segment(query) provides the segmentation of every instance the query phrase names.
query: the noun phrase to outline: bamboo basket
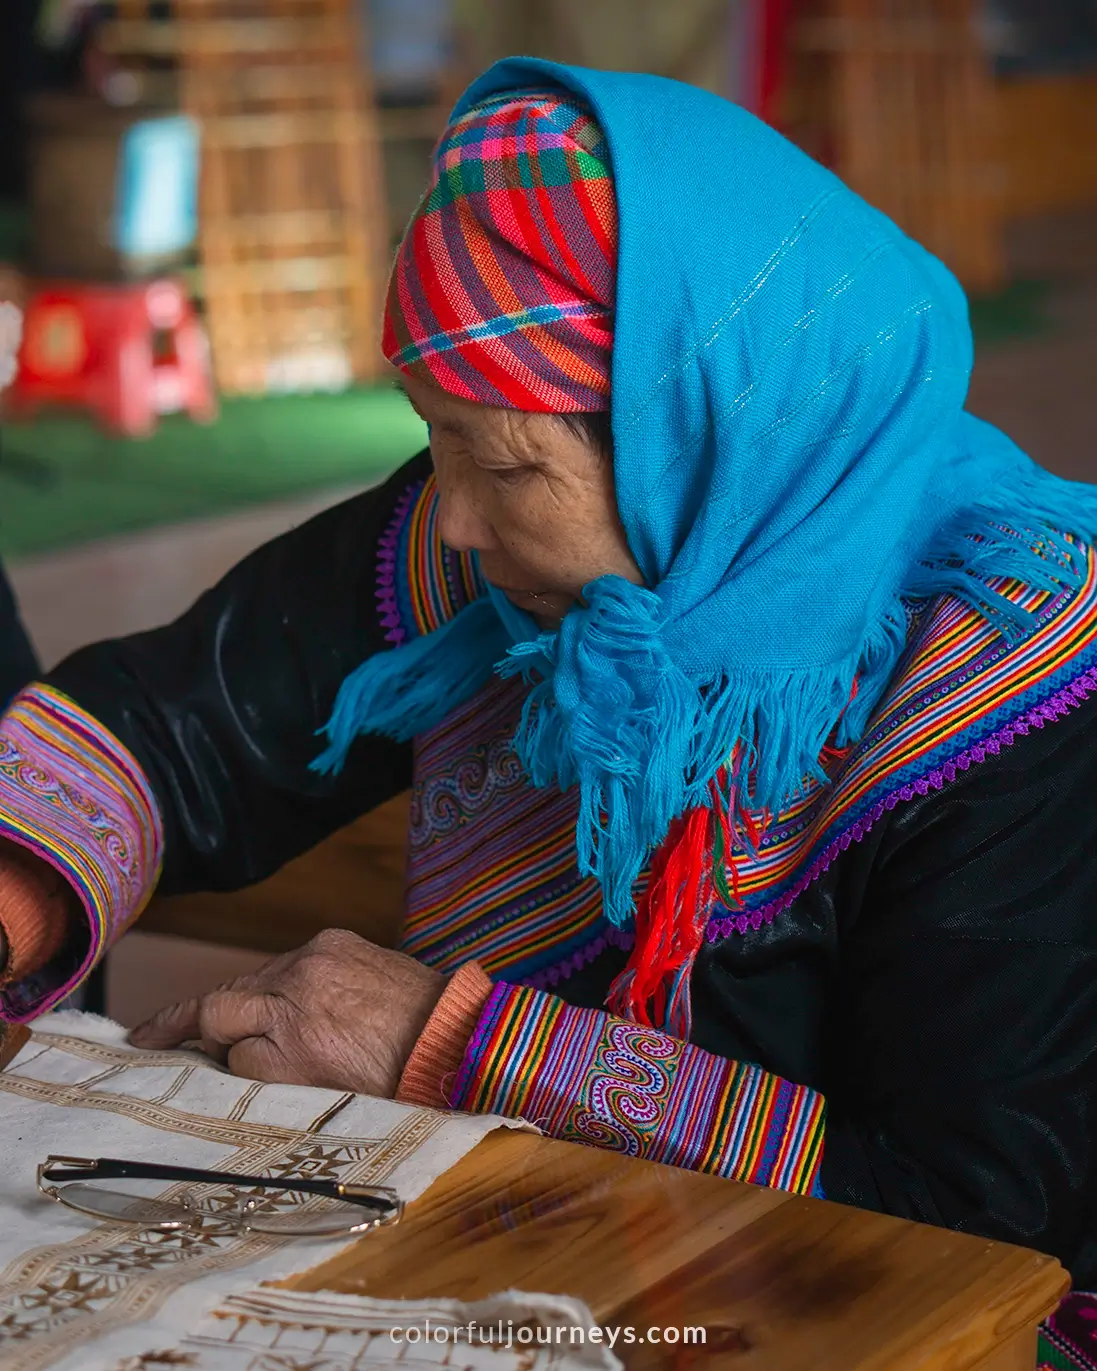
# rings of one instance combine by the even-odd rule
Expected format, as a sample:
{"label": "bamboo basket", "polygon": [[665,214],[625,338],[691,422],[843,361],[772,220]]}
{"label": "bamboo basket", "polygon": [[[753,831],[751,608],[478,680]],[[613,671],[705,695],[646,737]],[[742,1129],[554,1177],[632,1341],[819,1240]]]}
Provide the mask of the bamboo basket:
{"label": "bamboo basket", "polygon": [[100,37],[106,52],[148,75],[166,70],[176,82],[180,107],[199,121],[202,137],[199,256],[200,279],[218,384],[225,394],[254,394],[337,389],[378,376],[382,366],[378,333],[388,221],[380,171],[376,113],[361,59],[361,36],[354,0],[174,0],[167,19],[147,0],[117,0],[116,15]]}

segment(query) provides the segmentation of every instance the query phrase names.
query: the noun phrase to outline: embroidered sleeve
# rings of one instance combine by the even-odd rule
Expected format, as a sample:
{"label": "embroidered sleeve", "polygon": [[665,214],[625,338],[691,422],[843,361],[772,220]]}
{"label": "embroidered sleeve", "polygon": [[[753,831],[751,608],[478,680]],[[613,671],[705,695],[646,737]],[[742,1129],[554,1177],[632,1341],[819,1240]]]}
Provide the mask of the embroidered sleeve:
{"label": "embroidered sleeve", "polygon": [[47,1011],[83,980],[104,950],[141,912],[157,884],[164,839],[155,800],[138,763],[117,739],[67,697],[51,687],[36,684],[20,694],[0,722],[0,835],[32,851],[56,869],[75,891],[87,920],[87,938],[77,953],[53,959],[43,970],[5,986],[0,996],[0,1018],[10,1022],[27,1020]]}
{"label": "embroidered sleeve", "polygon": [[391,521],[378,542],[378,605],[386,641],[396,646],[433,631],[456,616],[463,607],[487,592],[474,554],[454,551],[443,543],[438,526],[438,489],[433,473],[409,487],[397,503]]}
{"label": "embroidered sleeve", "polygon": [[456,1109],[526,1118],[554,1137],[599,1146],[667,1164],[803,1194],[822,1195],[818,1177],[823,1145],[824,1103],[822,1096],[755,1066],[723,1059],[670,1036],[594,1010],[573,1007],[555,996],[528,987],[496,985],[472,1037],[452,1092]]}

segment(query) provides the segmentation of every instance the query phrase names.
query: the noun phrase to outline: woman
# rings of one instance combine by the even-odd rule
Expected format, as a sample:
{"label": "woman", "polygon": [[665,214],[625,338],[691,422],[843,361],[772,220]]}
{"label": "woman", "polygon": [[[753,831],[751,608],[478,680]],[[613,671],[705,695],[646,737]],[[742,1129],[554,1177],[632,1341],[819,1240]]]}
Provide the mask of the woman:
{"label": "woman", "polygon": [[1054,479],[962,408],[971,357],[964,296],[942,266],[775,133],[716,97],[656,78],[593,72],[522,59],[494,66],[464,97],[436,154],[434,180],[399,250],[387,305],[384,346],[431,431],[431,448],[385,484],[259,550],[170,628],[79,652],[15,702],[0,737],[3,833],[75,893],[32,959],[15,937],[5,1013],[28,1018],[54,1003],[159,889],[226,888],[256,880],[367,808],[412,785],[407,927],[398,953],[336,931],[222,990],[165,1011],[133,1033],[139,1045],[219,1044],[236,1072],[532,1117],[554,1135],[1029,1244],[1060,1255],[1082,1283],[1097,1276],[1091,1199],[1097,1170],[1097,978],[1094,973],[1097,580],[1095,491]]}

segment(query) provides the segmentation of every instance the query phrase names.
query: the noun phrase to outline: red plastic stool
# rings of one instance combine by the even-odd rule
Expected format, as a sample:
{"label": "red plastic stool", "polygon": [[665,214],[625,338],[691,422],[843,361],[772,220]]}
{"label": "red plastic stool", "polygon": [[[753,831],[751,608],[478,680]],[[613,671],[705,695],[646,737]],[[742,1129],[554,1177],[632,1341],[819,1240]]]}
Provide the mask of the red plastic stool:
{"label": "red plastic stool", "polygon": [[153,433],[160,415],[183,411],[199,422],[212,422],[217,412],[205,334],[185,291],[173,280],[161,280],[134,284],[32,283],[25,313],[17,373],[8,397],[8,409],[14,418],[29,417],[44,404],[78,405],[93,411],[106,428],[135,438]]}

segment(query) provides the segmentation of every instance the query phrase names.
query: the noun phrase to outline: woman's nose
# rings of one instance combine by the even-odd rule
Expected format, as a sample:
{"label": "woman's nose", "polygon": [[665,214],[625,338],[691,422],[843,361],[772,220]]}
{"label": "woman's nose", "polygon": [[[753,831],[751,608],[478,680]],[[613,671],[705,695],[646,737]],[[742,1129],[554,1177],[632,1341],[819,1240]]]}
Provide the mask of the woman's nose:
{"label": "woman's nose", "polygon": [[439,503],[438,512],[438,532],[443,542],[456,552],[489,551],[495,545],[490,526],[484,517],[472,493],[463,481],[444,480],[440,472],[438,478]]}

